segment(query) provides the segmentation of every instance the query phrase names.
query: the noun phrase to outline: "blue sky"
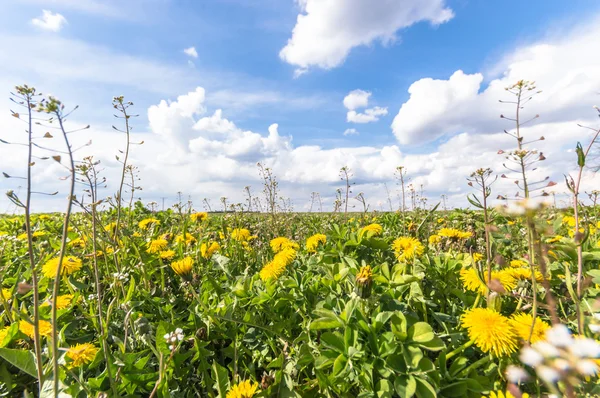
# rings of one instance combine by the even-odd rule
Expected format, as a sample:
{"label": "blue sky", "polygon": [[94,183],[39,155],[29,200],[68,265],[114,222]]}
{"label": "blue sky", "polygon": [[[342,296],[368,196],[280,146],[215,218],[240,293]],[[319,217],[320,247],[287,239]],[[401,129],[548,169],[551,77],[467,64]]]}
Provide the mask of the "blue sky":
{"label": "blue sky", "polygon": [[[440,151],[440,146],[463,134],[485,134],[487,140],[499,131],[497,121],[465,123],[447,117],[449,112],[469,118],[467,110],[493,103],[489,82],[501,82],[525,64],[526,79],[538,80],[537,72],[551,84],[563,70],[552,71],[530,50],[540,45],[556,46],[551,58],[569,54],[565,37],[584,40],[586,26],[593,27],[600,14],[600,7],[595,0],[555,1],[413,0],[383,0],[374,3],[364,0],[224,0],[218,1],[132,0],[127,2],[91,0],[24,0],[5,4],[0,19],[0,43],[7,51],[0,58],[0,87],[7,95],[12,85],[26,81],[63,99],[67,103],[81,105],[75,121],[92,124],[99,132],[109,130],[112,123],[110,97],[121,94],[134,101],[140,116],[134,125],[141,138],[156,137],[172,140],[155,145],[183,151],[171,153],[170,157],[183,159],[190,170],[205,168],[206,148],[212,148],[211,156],[225,158],[223,167],[247,167],[257,159],[273,166],[292,193],[296,184],[306,184],[306,192],[330,189],[338,164],[326,159],[350,157],[360,181],[372,181],[371,192],[379,192],[386,178],[393,184],[393,172],[368,172],[363,164],[379,169],[394,162],[424,161]],[[206,92],[193,116],[172,121],[163,111],[159,128],[148,120],[150,107],[192,92],[201,86]],[[560,124],[593,116],[583,105],[598,83],[596,75],[588,73],[598,60],[588,59],[576,65],[593,84],[577,104],[568,103],[554,110],[552,121]],[[355,89],[369,92],[368,104],[355,109],[359,113],[379,107],[381,114],[368,123],[352,123],[342,100]],[[431,106],[447,107],[447,111],[427,115],[408,92],[410,86],[424,79],[437,79],[444,84],[423,88],[433,99],[446,98],[441,102],[431,101]],[[234,185],[243,182],[257,184],[253,170],[236,177],[218,174],[194,182],[218,187],[227,195],[240,196]],[[291,171],[285,160],[301,155],[312,146],[320,147],[306,162],[325,162],[320,169],[327,177],[307,177],[300,171]],[[214,138],[215,131],[190,128],[200,119],[209,117],[222,108],[222,116],[239,130],[222,132],[230,138]],[[429,185],[434,196],[441,194],[443,177],[431,175],[437,167],[424,168],[414,167],[415,183]],[[461,88],[450,85],[450,76],[461,69],[468,78],[461,87],[471,86],[469,103],[459,101]],[[43,9],[65,20],[57,26],[35,24],[31,20],[42,17]],[[166,131],[185,120],[191,126],[175,135],[187,141],[175,143]],[[242,155],[229,147],[240,140],[244,131],[252,133]],[[158,178],[154,169],[142,166],[142,178]],[[158,185],[150,189],[149,198],[173,194],[160,191]],[[271,124],[278,123],[278,136],[267,142]],[[288,58],[282,55],[289,40],[296,40]],[[384,18],[400,9],[412,9],[392,20]],[[305,16],[307,30],[297,34],[295,28]],[[504,110],[486,106],[486,112],[495,116]],[[97,155],[109,157],[107,141]],[[182,50],[193,47],[198,57],[187,56]],[[400,115],[398,109],[411,102],[416,104]],[[152,149],[144,150],[140,158],[152,156]],[[393,148],[394,155],[382,154],[383,148]],[[343,135],[347,129],[355,129],[359,134]],[[449,187],[458,196],[465,189]],[[205,139],[196,141],[194,149],[189,144],[197,136]],[[369,148],[366,154],[356,152],[359,147]],[[551,93],[565,87],[547,87]],[[10,188],[10,183],[3,181],[0,188]],[[410,118],[409,109],[415,111],[415,121]],[[346,56],[335,55],[345,48]],[[318,1],[330,4],[319,8]]]}

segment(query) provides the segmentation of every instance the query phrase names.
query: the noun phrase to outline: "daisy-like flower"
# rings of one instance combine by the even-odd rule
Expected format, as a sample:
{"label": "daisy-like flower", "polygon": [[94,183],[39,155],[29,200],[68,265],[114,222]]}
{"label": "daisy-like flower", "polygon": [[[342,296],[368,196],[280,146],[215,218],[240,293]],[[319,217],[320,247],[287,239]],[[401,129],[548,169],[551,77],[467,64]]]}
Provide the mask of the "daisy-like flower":
{"label": "daisy-like flower", "polygon": [[160,224],[160,220],[158,220],[155,218],[146,218],[144,219],[138,223],[138,227],[140,227],[140,229],[147,230],[152,224],[152,226],[156,226]]}
{"label": "daisy-like flower", "polygon": [[273,260],[263,267],[259,274],[261,279],[264,281],[271,280],[275,280],[279,278],[284,272],[287,266],[292,263],[296,256],[296,251],[291,248],[286,248],[281,251],[274,256]]}
{"label": "daisy-like flower", "polygon": [[[517,398],[509,391],[504,392],[500,390],[494,392],[490,392],[489,398]],[[524,393],[520,396],[523,398],[530,398],[530,396],[528,393]]]}
{"label": "daisy-like flower", "polygon": [[441,238],[439,235],[435,234],[433,235],[431,235],[428,239],[429,245],[431,245],[433,246],[441,242]]}
{"label": "daisy-like flower", "polygon": [[251,239],[251,234],[249,230],[244,228],[235,228],[231,233],[231,238],[235,240],[240,242],[247,241]]}
{"label": "daisy-like flower", "polygon": [[[62,276],[69,275],[81,269],[82,267],[82,262],[79,258],[72,256],[65,256],[62,261],[61,274]],[[55,278],[59,263],[59,259],[60,258],[56,257],[51,259],[44,264],[42,268],[42,272],[46,277],[51,278]]]}
{"label": "daisy-like flower", "polygon": [[[33,340],[34,336],[34,325],[24,320],[19,321],[19,330]],[[43,320],[39,320],[39,328],[40,336],[45,337],[49,337],[52,332],[52,326],[50,322]]]}
{"label": "daisy-like flower", "polygon": [[278,253],[285,249],[289,248],[292,249],[297,250],[299,246],[298,245],[298,244],[285,237],[279,237],[272,239],[270,242],[270,246],[274,253]]}
{"label": "daisy-like flower", "polygon": [[[514,268],[512,269],[507,269],[506,272],[512,276],[514,278],[518,280],[531,280],[532,272],[530,268]],[[535,271],[535,277],[536,281],[540,282],[543,281],[543,276],[541,272],[537,271]]]}
{"label": "daisy-like flower", "polygon": [[185,236],[185,238],[183,234],[175,236],[175,242],[178,243],[184,243],[187,245],[189,245],[194,243],[198,240],[196,238],[191,235],[192,234],[186,233]]}
{"label": "daisy-like flower", "polygon": [[422,255],[424,251],[424,247],[417,239],[410,237],[400,237],[393,241],[392,247],[395,253],[396,258],[400,261],[409,261],[416,257]]}
{"label": "daisy-like flower", "polygon": [[173,262],[170,265],[173,270],[177,275],[184,276],[184,277],[189,275],[192,270],[193,264],[194,264],[194,260],[192,258],[188,256],[181,260]]}
{"label": "daisy-like flower", "polygon": [[200,222],[206,220],[208,217],[208,213],[204,212],[198,212],[190,214],[190,218],[195,222]]}
{"label": "daisy-like flower", "polygon": [[148,243],[147,252],[147,253],[154,254],[163,251],[167,248],[168,244],[168,241],[164,239],[160,238],[158,239],[152,240]]}
{"label": "daisy-like flower", "polygon": [[[533,325],[533,316],[530,314],[521,313],[512,315],[510,323],[516,333],[517,333],[518,337],[525,341],[529,339],[532,323]],[[537,317],[536,318],[533,333],[531,337],[531,343],[534,343],[545,340],[546,336],[546,332],[551,326],[547,323]]]}
{"label": "daisy-like flower", "polygon": [[362,228],[363,233],[370,233],[371,236],[379,235],[383,232],[383,228],[380,224],[374,223],[372,223]]}
{"label": "daisy-like flower", "polygon": [[467,311],[461,317],[461,323],[462,327],[467,329],[469,337],[475,344],[480,349],[484,352],[490,352],[499,357],[512,354],[517,348],[517,336],[511,326],[510,320],[494,310],[487,308],[475,308]]}
{"label": "daisy-like flower", "polygon": [[320,244],[325,244],[327,240],[326,235],[322,234],[316,234],[306,239],[306,248],[307,252],[311,253],[315,253],[317,249]]}
{"label": "daisy-like flower", "polygon": [[[57,298],[57,308],[58,310],[62,310],[67,308],[70,307],[73,299],[74,295],[70,294],[65,294],[67,295],[59,295]],[[51,299],[48,299],[50,300],[44,302],[41,306],[46,306],[51,305]]]}
{"label": "daisy-like flower", "polygon": [[215,242],[212,242],[209,244],[205,242],[201,245],[200,249],[201,255],[203,258],[208,259],[212,258],[213,254],[222,248],[220,247],[219,243]]}
{"label": "daisy-like flower", "polygon": [[529,265],[529,263],[523,260],[517,259],[513,260],[511,260],[510,265],[511,267],[515,268],[519,268],[528,267]]}
{"label": "daisy-like flower", "polygon": [[[488,288],[487,283],[487,272],[484,272],[484,276],[485,282],[481,280],[477,272],[474,268],[463,268],[460,272],[460,277],[463,282],[463,284],[466,289],[483,295],[487,294]],[[510,291],[516,287],[518,281],[506,270],[502,270],[500,271],[492,271],[492,279],[497,279],[505,290]]]}
{"label": "daisy-like flower", "polygon": [[469,232],[459,230],[454,228],[441,228],[437,233],[439,236],[450,239],[468,239],[473,235]]}
{"label": "daisy-like flower", "polygon": [[72,361],[67,365],[72,368],[79,367],[88,363],[92,362],[96,355],[99,349],[93,345],[89,343],[82,344],[77,344],[74,346],[72,346],[67,350],[66,355]]}
{"label": "daisy-like flower", "polygon": [[163,251],[159,252],[159,258],[161,258],[163,260],[170,260],[175,257],[175,253],[176,254],[173,250],[165,250],[167,251]]}
{"label": "daisy-like flower", "polygon": [[249,381],[250,380],[245,380],[234,386],[227,392],[226,398],[250,398],[255,395],[258,388],[258,383]]}

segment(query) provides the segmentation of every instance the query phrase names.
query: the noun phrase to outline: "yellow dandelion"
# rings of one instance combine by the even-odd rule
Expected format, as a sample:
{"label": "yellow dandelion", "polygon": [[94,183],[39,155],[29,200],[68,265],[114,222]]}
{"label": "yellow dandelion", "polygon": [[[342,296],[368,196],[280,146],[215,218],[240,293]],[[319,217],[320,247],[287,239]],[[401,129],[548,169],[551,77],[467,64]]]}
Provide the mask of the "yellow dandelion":
{"label": "yellow dandelion", "polygon": [[165,250],[166,249],[168,245],[168,241],[164,239],[160,238],[158,239],[152,240],[148,243],[147,252],[148,253],[153,254],[158,253]]}
{"label": "yellow dandelion", "polygon": [[296,251],[291,248],[286,248],[281,251],[274,256],[273,260],[263,267],[259,274],[260,278],[264,281],[271,280],[275,280],[279,278],[284,272],[287,266],[292,263],[296,256]]}
{"label": "yellow dandelion", "polygon": [[116,222],[112,222],[108,224],[104,227],[104,230],[107,232],[114,232],[117,226],[117,224]]}
{"label": "yellow dandelion", "polygon": [[383,228],[380,224],[374,223],[372,223],[362,228],[363,233],[371,233],[369,234],[373,236],[382,234]]}
{"label": "yellow dandelion", "polygon": [[[532,273],[530,268],[514,268],[512,269],[507,269],[506,272],[508,273],[514,278],[518,280],[531,280]],[[543,276],[541,272],[537,271],[535,271],[535,277],[536,281],[541,282],[543,281]]]}
{"label": "yellow dandelion", "polygon": [[440,224],[444,222],[445,221],[444,218],[438,218],[437,221],[438,224]]}
{"label": "yellow dandelion", "polygon": [[141,220],[138,224],[139,228],[143,230],[147,230],[150,226],[156,226],[160,224],[160,220],[153,218],[148,218]]}
{"label": "yellow dandelion", "polygon": [[[62,276],[69,275],[81,269],[82,267],[82,262],[79,258],[72,256],[65,256],[62,261],[61,274]],[[44,264],[42,268],[42,272],[46,277],[51,278],[55,278],[59,263],[59,259],[60,258],[56,257],[51,259]]]}
{"label": "yellow dandelion", "polygon": [[462,327],[467,329],[470,340],[474,342],[476,346],[484,352],[490,352],[499,357],[512,354],[517,348],[517,337],[511,326],[510,320],[492,309],[486,308],[475,308],[467,311],[461,317],[461,321]]}
{"label": "yellow dandelion", "polygon": [[139,238],[143,236],[140,232],[136,231],[132,234],[132,237],[137,238]]}
{"label": "yellow dandelion", "polygon": [[546,243],[554,243],[559,242],[565,238],[565,237],[561,235],[557,235],[550,238],[546,239]]}
{"label": "yellow dandelion", "polygon": [[473,253],[472,256],[473,261],[476,262],[480,261],[485,257],[480,253]]}
{"label": "yellow dandelion", "polygon": [[[57,298],[57,308],[58,310],[62,310],[70,307],[73,299],[74,295],[70,294],[65,294],[67,295],[59,295]],[[41,306],[46,306],[50,305],[52,299],[48,299],[50,300],[44,302]]]}
{"label": "yellow dandelion", "polygon": [[327,240],[326,235],[322,234],[316,234],[306,239],[306,248],[307,252],[311,253],[315,253],[317,249],[320,244],[325,244]]}
{"label": "yellow dandelion", "polygon": [[572,228],[575,227],[576,222],[575,221],[575,217],[571,216],[564,216],[562,220],[562,223],[567,225]]}
{"label": "yellow dandelion", "polygon": [[[480,278],[477,272],[474,268],[463,268],[460,272],[460,277],[463,282],[465,289],[484,295],[488,293],[487,280],[487,273],[484,271],[484,278],[485,282]],[[510,273],[504,270],[499,271],[492,271],[492,279],[498,280],[505,290],[510,291],[516,287],[517,281]]]}
{"label": "yellow dandelion", "polygon": [[210,245],[207,243],[202,243],[200,250],[202,258],[208,259],[212,258],[213,254],[222,248],[220,247],[219,243],[215,242],[211,242]]}
{"label": "yellow dandelion", "polygon": [[0,329],[0,346],[1,346],[4,340],[8,334],[8,332],[10,328],[9,326],[1,328]]}
{"label": "yellow dandelion", "polygon": [[71,247],[85,248],[86,240],[84,237],[78,237],[73,239],[68,242],[68,246]]}
{"label": "yellow dandelion", "polygon": [[506,223],[510,226],[515,225],[515,221],[509,221]]}
{"label": "yellow dandelion", "polygon": [[159,258],[160,258],[164,260],[170,260],[175,257],[175,253],[176,254],[173,250],[165,250],[167,251],[163,251],[159,252]]}
{"label": "yellow dandelion", "polygon": [[417,239],[410,237],[400,237],[393,241],[392,247],[395,253],[396,258],[400,261],[409,261],[416,257],[422,255],[424,251],[424,247]]}
{"label": "yellow dandelion", "polygon": [[235,228],[231,233],[231,238],[237,241],[246,241],[250,240],[251,236],[251,234],[249,230],[244,228]]}
{"label": "yellow dandelion", "polygon": [[[48,234],[44,231],[34,231],[32,234],[32,240],[37,240],[37,238],[46,236]],[[21,233],[23,234],[19,234],[17,237],[18,240],[27,240],[27,233]]]}
{"label": "yellow dandelion", "polygon": [[285,237],[279,237],[272,239],[270,242],[270,246],[274,253],[278,253],[285,249],[290,248],[296,250],[299,248],[298,244]]}
{"label": "yellow dandelion", "polygon": [[372,279],[373,275],[372,268],[368,265],[361,267],[357,275],[356,276],[356,282],[359,284],[364,284],[362,285],[369,283]]}
{"label": "yellow dandelion", "polygon": [[49,220],[50,218],[50,216],[45,214],[42,214],[38,216],[38,219],[42,221]]}
{"label": "yellow dandelion", "polygon": [[190,218],[195,222],[200,222],[206,220],[208,217],[208,213],[204,212],[198,212],[190,214]]}
{"label": "yellow dandelion", "polygon": [[[530,314],[521,313],[519,314],[514,314],[510,320],[511,325],[520,339],[527,341],[530,335],[531,329],[533,322],[533,316]],[[538,317],[536,317],[533,333],[531,337],[531,343],[534,343],[545,340],[547,330],[551,328],[549,324],[545,322]]]}
{"label": "yellow dandelion", "polygon": [[79,367],[93,361],[99,349],[93,345],[89,343],[82,344],[77,344],[74,346],[72,346],[67,350],[66,355],[71,361],[68,366],[71,367]]}
{"label": "yellow dandelion", "polygon": [[[517,398],[509,391],[504,392],[500,390],[494,392],[490,392],[489,398]],[[527,393],[522,393],[520,398],[530,398],[530,395]]]}
{"label": "yellow dandelion", "polygon": [[181,276],[185,276],[189,275],[192,270],[193,264],[194,264],[194,260],[190,257],[188,256],[181,260],[173,262],[170,266],[176,274]]}
{"label": "yellow dandelion", "polygon": [[467,239],[471,237],[472,235],[470,232],[462,231],[452,228],[441,228],[437,233],[439,236],[451,239],[457,239],[455,240],[463,239]]}
{"label": "yellow dandelion", "polygon": [[[33,340],[34,336],[34,325],[22,319],[19,323],[19,330]],[[49,337],[52,332],[52,326],[50,322],[43,320],[39,320],[39,328],[40,336],[45,337]]]}
{"label": "yellow dandelion", "polygon": [[433,246],[441,242],[441,238],[439,235],[435,234],[433,235],[431,235],[428,239],[429,245],[431,245]]}
{"label": "yellow dandelion", "polygon": [[194,243],[198,240],[196,238],[191,235],[192,234],[186,233],[185,236],[185,238],[183,234],[175,236],[175,242],[178,243],[184,243],[187,245],[189,245]]}
{"label": "yellow dandelion", "polygon": [[516,268],[529,267],[529,263],[523,260],[515,259],[516,260],[511,260],[510,265],[511,267]]}
{"label": "yellow dandelion", "polygon": [[0,291],[1,296],[2,294],[2,299],[5,301],[10,301],[12,298],[12,289],[6,288],[2,288]]}
{"label": "yellow dandelion", "polygon": [[258,383],[255,382],[253,383],[247,380],[245,380],[234,386],[227,392],[226,398],[250,398],[255,395],[258,388]]}

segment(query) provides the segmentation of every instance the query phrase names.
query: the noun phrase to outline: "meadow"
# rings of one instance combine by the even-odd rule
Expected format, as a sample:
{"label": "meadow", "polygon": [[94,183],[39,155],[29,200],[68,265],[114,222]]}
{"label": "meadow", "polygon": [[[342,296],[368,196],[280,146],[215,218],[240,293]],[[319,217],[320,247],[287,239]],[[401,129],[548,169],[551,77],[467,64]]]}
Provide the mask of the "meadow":
{"label": "meadow", "polygon": [[[113,103],[122,122],[126,146],[120,187],[112,197],[102,197],[99,163],[92,158],[75,160],[64,123],[68,113],[56,98],[39,98],[34,88],[22,86],[15,91],[15,102],[25,107],[17,117],[29,122],[29,149],[35,144],[30,115],[45,115],[65,138],[65,153],[50,160],[64,163],[70,172],[70,194],[65,213],[41,214],[30,208],[32,158],[25,159],[27,189],[25,194],[6,193],[21,212],[0,217],[0,308],[0,392],[2,396],[141,397],[468,397],[599,396],[598,374],[600,361],[600,205],[582,203],[579,185],[598,132],[589,144],[577,146],[573,162],[581,173],[567,180],[573,206],[560,208],[539,200],[554,183],[547,180],[533,181],[527,177],[544,155],[529,149],[519,131],[519,112],[515,121],[515,149],[504,154],[517,170],[516,186],[521,194],[515,198],[500,198],[502,206],[490,206],[496,175],[506,172],[480,168],[465,178],[474,191],[468,198],[472,209],[441,210],[439,206],[406,206],[387,212],[370,211],[366,203],[362,212],[348,212],[350,177],[348,168],[340,170],[342,185],[332,212],[292,213],[278,206],[277,180],[271,168],[259,167],[264,183],[261,213],[252,200],[221,213],[203,212],[191,203],[180,203],[162,212],[133,200],[134,183],[126,185],[133,166],[128,164],[130,103],[118,96]],[[536,90],[532,83],[521,81],[508,89],[519,102]]]}

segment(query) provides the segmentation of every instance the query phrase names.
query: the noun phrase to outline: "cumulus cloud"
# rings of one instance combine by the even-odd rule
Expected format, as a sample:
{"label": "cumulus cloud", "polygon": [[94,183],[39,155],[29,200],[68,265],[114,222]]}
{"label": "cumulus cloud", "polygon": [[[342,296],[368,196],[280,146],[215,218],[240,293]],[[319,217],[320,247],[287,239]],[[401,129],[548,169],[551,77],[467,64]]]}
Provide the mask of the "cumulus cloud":
{"label": "cumulus cloud", "polygon": [[193,58],[198,58],[198,54],[196,49],[192,45],[192,47],[187,48],[183,50],[184,53],[189,56]]}
{"label": "cumulus cloud", "polygon": [[54,13],[48,10],[43,10],[43,14],[39,17],[32,19],[31,23],[35,26],[47,30],[51,31],[56,32],[60,31],[67,22],[66,18],[62,15],[58,13]]}
{"label": "cumulus cloud", "polygon": [[493,79],[484,87],[484,75],[480,73],[467,74],[459,69],[447,79],[423,78],[413,83],[408,90],[410,97],[401,107],[392,124],[392,129],[400,144],[415,144],[434,140],[444,135],[461,132],[488,133],[501,130],[507,127],[507,123],[499,118],[499,114],[515,112],[511,104],[499,104],[499,100],[515,100],[504,89],[522,79],[535,81],[537,86],[542,92],[526,105],[525,111],[530,115],[540,114],[543,121],[557,121],[572,120],[597,102],[600,89],[600,52],[588,50],[600,33],[597,23],[592,23],[570,34],[554,40],[536,43],[520,48],[505,56],[500,63],[493,68],[501,76]]}
{"label": "cumulus cloud", "polygon": [[368,107],[369,99],[373,93],[358,89],[352,91],[344,98],[343,103],[348,110],[347,115],[347,121],[355,123],[366,123],[378,121],[381,116],[387,115],[387,108],[377,107],[366,109],[362,113],[355,110]]}
{"label": "cumulus cloud", "polygon": [[280,52],[280,58],[290,64],[295,65],[302,71],[314,66],[326,69],[334,68],[342,64],[353,47],[368,45],[378,40],[385,44],[395,41],[397,31],[422,21],[427,21],[434,25],[446,22],[454,16],[452,10],[445,5],[445,0],[384,0],[380,1],[360,0],[297,0],[301,10],[291,36],[286,45]]}
{"label": "cumulus cloud", "polygon": [[348,128],[350,129],[346,129],[343,134],[344,136],[359,135],[359,133],[356,129],[352,128]]}

